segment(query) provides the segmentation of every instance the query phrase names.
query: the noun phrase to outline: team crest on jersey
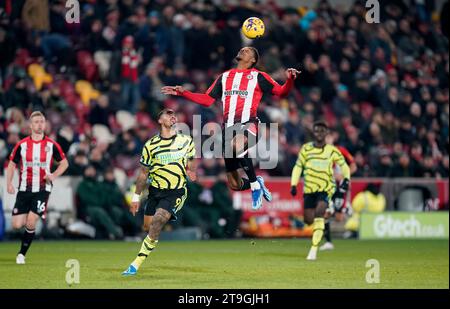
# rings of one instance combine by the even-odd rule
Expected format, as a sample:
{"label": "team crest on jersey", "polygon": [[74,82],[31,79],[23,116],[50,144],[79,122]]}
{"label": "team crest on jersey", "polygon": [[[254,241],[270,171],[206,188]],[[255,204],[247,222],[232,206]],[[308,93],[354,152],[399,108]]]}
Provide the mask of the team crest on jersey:
{"label": "team crest on jersey", "polygon": [[45,152],[50,152],[51,150],[52,149],[48,146],[45,147]]}
{"label": "team crest on jersey", "polygon": [[253,75],[252,74],[248,74],[247,77],[248,80],[252,80],[253,79]]}
{"label": "team crest on jersey", "polygon": [[17,214],[18,213],[18,209],[16,208],[14,208],[13,211],[14,214]]}

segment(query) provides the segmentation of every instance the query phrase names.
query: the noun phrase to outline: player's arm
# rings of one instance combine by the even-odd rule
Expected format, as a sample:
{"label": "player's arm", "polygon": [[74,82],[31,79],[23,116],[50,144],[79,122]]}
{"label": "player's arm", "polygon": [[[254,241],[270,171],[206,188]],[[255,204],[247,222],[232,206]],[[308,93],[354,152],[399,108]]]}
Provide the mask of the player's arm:
{"label": "player's arm", "polygon": [[339,185],[339,190],[343,195],[348,190],[350,179],[350,169],[346,162],[344,157],[340,151],[336,148],[335,147],[335,151],[333,153],[333,160],[338,166],[339,164],[343,177],[343,179]]}
{"label": "player's arm", "polygon": [[52,182],[58,177],[62,175],[67,169],[69,165],[68,160],[67,160],[63,151],[59,144],[55,143],[53,145],[53,158],[58,162],[58,166],[56,170],[52,173],[48,173],[45,175],[45,179],[50,182]]}
{"label": "player's arm", "polygon": [[260,72],[259,76],[260,76],[258,81],[260,86],[264,93],[270,93],[274,95],[282,97],[287,95],[292,88],[294,83],[294,81],[301,72],[293,68],[290,68],[286,70],[287,81],[283,85],[279,85],[274,79],[264,72]]}
{"label": "player's arm", "polygon": [[297,186],[303,170],[303,168],[305,164],[305,156],[304,158],[303,147],[300,151],[292,172],[291,177],[291,195],[294,196],[297,194]]}
{"label": "player's arm", "polygon": [[50,174],[46,174],[45,178],[52,182],[55,179],[63,174],[67,169],[69,165],[68,161],[65,157],[64,159],[58,162],[58,166],[56,170],[54,172]]}
{"label": "player's arm", "polygon": [[190,144],[188,145],[187,156],[187,161],[186,172],[191,181],[196,181],[197,177],[197,172],[196,174],[197,167],[197,163],[194,157],[196,152],[195,147],[195,145],[193,140],[191,137]]}
{"label": "player's arm", "polygon": [[9,194],[13,194],[15,193],[15,189],[12,183],[13,178],[14,174],[14,171],[16,167],[16,163],[14,161],[10,160],[8,164],[6,173],[7,177],[7,191]]}
{"label": "player's arm", "polygon": [[151,164],[151,160],[152,158],[148,146],[144,145],[141,155],[140,162],[141,166],[139,170],[139,173],[136,180],[135,187],[135,191],[132,197],[130,207],[130,211],[134,216],[139,209],[140,203],[140,195],[144,190],[146,186]]}
{"label": "player's arm", "polygon": [[12,183],[14,175],[14,172],[17,165],[20,161],[20,154],[19,147],[20,149],[20,145],[18,142],[14,148],[9,158],[9,162],[8,164],[6,173],[7,173],[6,177],[7,183],[7,191],[10,195],[15,193],[15,189]]}
{"label": "player's arm", "polygon": [[139,210],[140,200],[140,196],[143,191],[144,191],[147,181],[149,170],[149,168],[145,166],[141,166],[139,172],[139,174],[136,181],[135,188],[136,186],[135,192],[133,195],[130,207],[130,211],[133,215],[134,216],[137,212]]}
{"label": "player's arm", "polygon": [[208,107],[212,105],[215,101],[217,99],[221,97],[222,90],[222,86],[220,81],[221,77],[220,75],[208,89],[205,94],[199,93],[194,93],[184,89],[184,87],[180,86],[168,86],[162,87],[161,91],[163,94],[170,95],[181,96],[195,103]]}

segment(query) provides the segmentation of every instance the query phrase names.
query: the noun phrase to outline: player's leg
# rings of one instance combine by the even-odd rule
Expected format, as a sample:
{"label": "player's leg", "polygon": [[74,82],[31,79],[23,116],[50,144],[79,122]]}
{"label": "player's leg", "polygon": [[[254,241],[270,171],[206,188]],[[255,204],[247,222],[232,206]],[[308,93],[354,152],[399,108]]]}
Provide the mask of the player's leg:
{"label": "player's leg", "polygon": [[315,194],[317,193],[307,193],[303,195],[304,216],[304,220],[306,224],[310,225],[314,222],[315,212],[316,201]]}
{"label": "player's leg", "polygon": [[19,252],[20,255],[21,253],[24,257],[25,256],[29,248],[30,247],[35,235],[35,231],[37,223],[40,218],[40,216],[39,215],[35,213],[30,211],[27,216],[26,219],[25,229],[24,233],[22,237],[21,248]]}
{"label": "player's leg", "polygon": [[[14,229],[21,229],[22,227],[26,227],[27,223],[28,214],[31,213],[30,211],[33,202],[35,203],[32,198],[33,197],[32,193],[28,192],[18,192],[16,197],[16,201],[12,213],[12,225]],[[16,264],[25,264],[25,256],[22,252],[26,252],[31,242],[34,237],[34,228],[29,230],[25,229],[21,239],[21,247],[19,252],[16,257]],[[29,224],[31,227],[31,217]]]}
{"label": "player's leg", "polygon": [[[227,170],[226,174],[228,182],[228,184],[231,189],[235,191],[242,191],[250,189],[250,183],[248,179],[244,178],[241,177],[237,169],[239,168],[238,161],[238,159],[225,159],[225,165]],[[233,168],[237,168],[234,170],[229,170]]]}
{"label": "player's leg", "polygon": [[334,219],[337,214],[334,209],[333,203],[330,203],[327,208],[324,216],[325,222],[324,237],[326,241],[325,242],[319,249],[321,251],[329,250],[333,250],[334,248],[331,237],[331,222],[333,218],[334,215]]}
{"label": "player's leg", "polygon": [[153,216],[145,215],[144,214],[143,230],[145,231],[149,231],[150,226]]}
{"label": "player's leg", "polygon": [[13,213],[12,220],[12,225],[13,229],[20,229],[25,226],[26,222],[27,214],[22,214],[14,215]]}
{"label": "player's leg", "polygon": [[[12,227],[17,230],[20,229],[25,226],[27,217],[27,214],[14,214],[13,212],[12,221]],[[19,252],[16,257],[16,263],[19,264],[25,264],[25,256]],[[25,232],[22,237],[22,242],[21,249],[23,246],[23,241],[24,237],[26,234],[26,232]]]}
{"label": "player's leg", "polygon": [[157,191],[155,193],[149,192],[149,198],[146,204],[144,212],[146,217],[151,217],[151,219],[147,219],[149,223],[149,227],[148,234],[142,244],[137,257],[123,274],[124,275],[135,275],[139,268],[158,243],[159,236],[164,226],[170,219],[175,220],[177,219],[176,214],[182,208],[187,197],[187,188],[182,188],[177,190]]}
{"label": "player's leg", "polygon": [[[254,188],[258,191],[258,185],[253,183],[253,176],[255,173],[252,160],[249,157],[249,152],[257,145],[258,141],[258,127],[256,122],[250,122],[240,127],[240,131],[233,142],[236,149],[237,157],[239,158],[243,158],[240,163],[243,168],[247,174],[252,185],[251,184],[252,191]],[[256,176],[257,181],[265,199],[270,202],[272,199],[271,193],[265,185],[264,180],[262,176]]]}
{"label": "player's leg", "polygon": [[328,206],[328,198],[327,194],[323,192],[318,192],[320,193],[316,193],[316,203],[314,220],[313,225],[312,245],[307,258],[309,260],[315,260],[317,256],[317,252],[319,244],[322,239],[324,232],[325,225],[324,218],[325,213]]}
{"label": "player's leg", "polygon": [[170,212],[162,208],[158,208],[150,221],[149,229],[148,234],[143,241],[140,249],[137,256],[128,268],[128,269],[121,274],[126,275],[135,275],[142,264],[148,256],[155,248],[158,242],[159,236],[165,224],[169,221],[172,216]]}
{"label": "player's leg", "polygon": [[25,226],[26,222],[27,216],[30,210],[30,203],[31,203],[30,199],[31,193],[27,192],[18,192],[17,194],[15,203],[12,212],[12,227],[15,229],[20,229]]}
{"label": "player's leg", "polygon": [[240,129],[240,123],[233,126],[223,130],[222,139],[222,144],[223,150],[224,160],[228,183],[230,188],[235,191],[242,191],[250,189],[250,183],[249,179],[243,178],[240,175],[238,171],[241,167],[240,160],[237,156],[237,151],[241,151],[243,149],[245,142],[245,136],[242,134],[236,134],[236,131]]}
{"label": "player's leg", "polygon": [[331,225],[330,219],[326,219],[325,223],[324,236],[324,237],[326,241],[320,248],[321,251],[332,250],[334,249],[334,246],[332,242],[331,233],[331,228],[330,223]]}
{"label": "player's leg", "polygon": [[261,186],[257,179],[252,160],[246,156],[245,158],[247,143],[247,137],[242,134],[237,134],[232,141],[232,146],[234,153],[238,156],[239,164],[244,170],[248,177],[248,180],[250,184],[250,188],[252,192],[252,205],[253,209],[259,209],[262,205],[262,200],[263,194]]}

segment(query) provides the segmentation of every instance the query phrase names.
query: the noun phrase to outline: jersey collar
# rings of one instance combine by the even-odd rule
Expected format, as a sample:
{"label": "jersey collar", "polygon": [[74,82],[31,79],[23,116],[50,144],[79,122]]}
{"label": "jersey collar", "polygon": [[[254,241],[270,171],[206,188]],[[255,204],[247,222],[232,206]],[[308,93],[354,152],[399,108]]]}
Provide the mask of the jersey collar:
{"label": "jersey collar", "polygon": [[162,134],[158,134],[161,140],[171,140],[176,138],[178,134],[176,132],[172,137],[168,138],[165,138],[160,135]]}

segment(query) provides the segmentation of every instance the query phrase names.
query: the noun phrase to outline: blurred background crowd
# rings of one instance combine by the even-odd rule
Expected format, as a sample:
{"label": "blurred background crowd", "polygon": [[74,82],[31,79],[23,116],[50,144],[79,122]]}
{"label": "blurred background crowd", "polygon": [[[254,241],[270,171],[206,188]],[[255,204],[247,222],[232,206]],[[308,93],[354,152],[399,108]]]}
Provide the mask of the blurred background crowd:
{"label": "blurred background crowd", "polygon": [[[182,99],[161,95],[160,88],[165,85],[183,85],[192,91],[204,92],[218,75],[233,66],[233,59],[241,47],[250,44],[258,48],[261,56],[258,68],[267,72],[280,83],[285,81],[284,68],[295,67],[303,72],[287,98],[265,97],[259,108],[259,117],[263,123],[278,123],[279,160],[276,169],[263,171],[273,176],[289,176],[301,145],[312,138],[312,123],[322,117],[331,125],[334,143],[345,146],[353,155],[358,167],[355,177],[449,177],[449,102],[448,1],[439,7],[434,0],[419,1],[409,0],[380,1],[380,23],[370,24],[365,21],[365,1],[356,1],[346,9],[330,5],[327,0],[320,1],[313,7],[282,7],[275,1],[223,1],[217,6],[214,1],[148,0],[80,0],[80,23],[66,23],[65,0],[0,0],[0,163],[4,165],[13,146],[28,133],[27,116],[34,110],[43,110],[49,119],[48,134],[57,140],[68,155],[70,166],[67,174],[82,176],[92,166],[97,174],[105,177],[112,166],[128,178],[134,176],[142,146],[149,137],[157,132],[156,115],[161,108],[168,106],[178,111],[179,120],[192,126],[192,114],[201,115],[202,124],[221,121],[221,103],[205,108]],[[242,22],[251,15],[264,19],[266,30],[264,37],[249,42],[239,33]],[[206,176],[217,175],[224,169],[222,160],[203,158],[199,163],[198,174]]]}

